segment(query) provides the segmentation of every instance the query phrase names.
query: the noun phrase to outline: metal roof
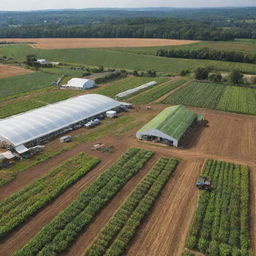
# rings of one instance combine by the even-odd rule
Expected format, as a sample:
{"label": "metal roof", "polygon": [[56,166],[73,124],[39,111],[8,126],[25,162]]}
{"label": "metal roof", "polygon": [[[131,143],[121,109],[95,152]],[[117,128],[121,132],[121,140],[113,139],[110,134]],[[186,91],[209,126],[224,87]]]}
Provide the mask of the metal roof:
{"label": "metal roof", "polygon": [[93,94],[87,94],[66,100],[17,115],[4,119],[0,120],[0,141],[3,140],[15,146],[23,144],[51,133],[83,120],[94,116],[112,109],[121,105],[121,103],[103,95]]}
{"label": "metal roof", "polygon": [[177,140],[181,138],[188,128],[199,115],[191,111],[180,105],[177,106],[169,107],[165,109],[154,118],[138,131],[138,133],[145,133],[148,131],[153,131],[151,130],[159,131],[162,133],[167,135]]}

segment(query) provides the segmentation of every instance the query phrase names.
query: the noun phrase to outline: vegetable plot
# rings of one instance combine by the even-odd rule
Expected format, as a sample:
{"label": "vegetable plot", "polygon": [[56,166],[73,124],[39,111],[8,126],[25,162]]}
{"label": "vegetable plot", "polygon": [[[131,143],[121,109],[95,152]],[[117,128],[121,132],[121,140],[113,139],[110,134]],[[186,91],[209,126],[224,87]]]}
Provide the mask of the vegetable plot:
{"label": "vegetable plot", "polygon": [[245,256],[249,255],[250,242],[249,239],[249,172],[247,167],[230,163],[213,160],[208,160],[203,171],[203,176],[207,176],[213,184],[213,189],[211,192],[205,191],[201,192],[198,206],[186,244],[189,249],[197,250],[208,256],[228,255],[233,256]]}
{"label": "vegetable plot", "polygon": [[85,253],[86,256],[99,256],[104,255],[113,256],[124,255],[126,249],[129,243],[136,233],[138,228],[149,211],[168,179],[174,171],[177,165],[178,161],[173,159],[161,158],[154,166],[150,172],[146,176],[137,186],[130,196],[126,200],[124,203],[101,231],[91,246]]}
{"label": "vegetable plot", "polygon": [[117,193],[128,181],[133,176],[140,170],[153,154],[152,152],[145,150],[132,148],[126,153],[114,164],[110,168],[97,178],[97,180],[90,185],[87,189],[83,191],[73,203],[58,215],[24,246],[21,250],[17,251],[14,255],[34,256],[35,255],[63,255],[63,253],[71,244],[82,230],[91,223],[94,218],[99,212]]}
{"label": "vegetable plot", "polygon": [[55,198],[71,185],[88,172],[99,163],[99,160],[95,158],[87,156],[83,153],[80,154],[70,159],[65,163],[54,169],[44,176],[25,188],[13,194],[0,203],[0,238],[2,239],[6,237],[11,231],[24,222],[41,208],[49,203],[51,200]]}

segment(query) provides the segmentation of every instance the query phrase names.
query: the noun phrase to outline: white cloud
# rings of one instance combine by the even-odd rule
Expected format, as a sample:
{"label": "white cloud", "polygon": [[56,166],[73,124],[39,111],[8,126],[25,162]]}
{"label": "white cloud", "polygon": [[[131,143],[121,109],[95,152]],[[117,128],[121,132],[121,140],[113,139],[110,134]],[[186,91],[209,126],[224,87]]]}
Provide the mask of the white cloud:
{"label": "white cloud", "polygon": [[256,0],[208,0],[209,1],[203,0],[138,0],[92,0],[94,1],[88,0],[42,0],[24,0],[20,1],[16,0],[10,0],[6,1],[0,0],[0,10],[27,10],[50,9],[80,8],[117,7],[131,8],[142,7],[162,7],[166,6],[173,7],[207,7],[230,6],[256,6]]}

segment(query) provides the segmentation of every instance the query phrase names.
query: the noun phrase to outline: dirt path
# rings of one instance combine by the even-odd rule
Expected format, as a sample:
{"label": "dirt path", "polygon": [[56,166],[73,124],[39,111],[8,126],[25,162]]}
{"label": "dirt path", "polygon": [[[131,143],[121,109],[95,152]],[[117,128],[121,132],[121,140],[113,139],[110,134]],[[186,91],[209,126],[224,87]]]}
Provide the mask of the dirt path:
{"label": "dirt path", "polygon": [[30,45],[35,48],[46,49],[55,49],[78,48],[107,48],[128,47],[139,47],[162,46],[170,46],[185,45],[199,42],[200,41],[186,40],[159,39],[149,39],[127,38],[42,38],[38,39],[34,38],[27,38],[21,39],[9,38],[4,41],[11,42],[21,42],[25,43],[30,42],[36,43]]}
{"label": "dirt path", "polygon": [[160,103],[171,95],[178,91],[180,89],[184,87],[190,83],[192,81],[188,81],[184,83],[173,90],[166,94],[154,101],[154,103]]}
{"label": "dirt path", "polygon": [[198,160],[182,160],[177,169],[174,175],[167,184],[160,197],[157,201],[151,213],[140,229],[136,238],[126,254],[129,256],[164,256],[169,255],[176,256],[180,256],[183,251],[186,237],[196,206],[197,197],[198,193],[194,185],[196,179],[200,172],[203,162]]}
{"label": "dirt path", "polygon": [[31,73],[34,71],[27,69],[25,69],[19,66],[15,66],[3,64],[0,64],[0,78],[6,78],[14,76],[15,76]]}
{"label": "dirt path", "polygon": [[99,213],[94,221],[88,228],[85,232],[83,232],[79,238],[75,242],[70,249],[65,255],[72,256],[77,255],[81,255],[87,247],[93,240],[99,232],[104,226],[110,218],[116,211],[122,203],[133,190],[151,168],[154,164],[160,157],[160,154],[155,154],[147,163],[141,171],[126,184],[124,188],[120,190],[120,191],[104,209]]}
{"label": "dirt path", "polygon": [[58,197],[50,204],[43,209],[37,214],[28,221],[28,222],[15,232],[8,238],[2,243],[0,245],[1,250],[0,253],[1,256],[7,256],[12,255],[13,252],[23,247],[41,228],[52,220],[60,211],[64,209],[76,198],[78,194],[91,184],[104,170],[113,164],[122,152],[117,152],[111,157],[107,158],[100,163],[95,169],[90,172],[71,187]]}

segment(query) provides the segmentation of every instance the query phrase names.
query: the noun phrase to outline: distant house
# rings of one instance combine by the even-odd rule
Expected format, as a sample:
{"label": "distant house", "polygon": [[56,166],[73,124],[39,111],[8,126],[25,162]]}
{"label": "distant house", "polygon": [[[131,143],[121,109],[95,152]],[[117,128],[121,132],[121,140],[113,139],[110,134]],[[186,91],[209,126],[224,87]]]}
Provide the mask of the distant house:
{"label": "distant house", "polygon": [[36,63],[37,62],[38,64],[45,65],[49,63],[45,60],[47,59],[37,59]]}
{"label": "distant house", "polygon": [[95,87],[95,82],[93,80],[80,78],[71,78],[73,79],[69,80],[67,84],[62,86],[67,87],[79,89],[81,90],[88,89]]}

